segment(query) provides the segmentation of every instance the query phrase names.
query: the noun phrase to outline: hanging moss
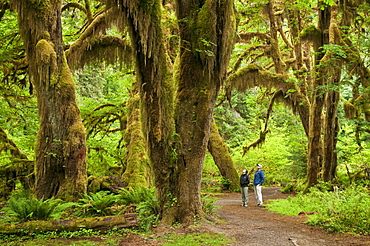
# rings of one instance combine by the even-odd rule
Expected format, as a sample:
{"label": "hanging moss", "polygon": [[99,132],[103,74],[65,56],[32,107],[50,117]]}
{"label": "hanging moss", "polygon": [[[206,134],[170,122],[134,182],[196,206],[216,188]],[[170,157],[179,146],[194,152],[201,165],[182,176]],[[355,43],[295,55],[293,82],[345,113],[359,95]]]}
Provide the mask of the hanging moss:
{"label": "hanging moss", "polygon": [[256,86],[263,86],[269,88],[277,88],[282,89],[286,92],[292,89],[296,89],[293,83],[288,82],[288,75],[278,74],[272,73],[265,70],[260,66],[255,64],[251,64],[241,69],[236,73],[229,77],[228,83],[230,84],[232,88],[236,89],[239,91],[244,92],[248,89],[252,88]]}
{"label": "hanging moss", "polygon": [[319,47],[320,47],[322,38],[322,33],[316,26],[312,25],[311,25],[302,30],[302,31],[299,36],[303,41],[309,41],[313,43],[315,51],[317,52]]}
{"label": "hanging moss", "polygon": [[357,111],[358,111],[350,101],[345,101],[343,105],[344,109],[345,117],[349,119],[354,119],[357,113]]}

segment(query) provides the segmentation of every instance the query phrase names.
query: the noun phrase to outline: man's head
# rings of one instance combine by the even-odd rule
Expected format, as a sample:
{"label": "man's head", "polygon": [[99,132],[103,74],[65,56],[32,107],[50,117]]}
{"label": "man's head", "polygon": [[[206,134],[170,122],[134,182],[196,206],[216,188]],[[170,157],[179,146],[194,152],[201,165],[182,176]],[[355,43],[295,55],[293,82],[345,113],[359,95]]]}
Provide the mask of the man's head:
{"label": "man's head", "polygon": [[257,168],[260,169],[262,168],[262,165],[261,164],[257,164]]}
{"label": "man's head", "polygon": [[243,169],[242,173],[245,174],[247,173],[247,169]]}

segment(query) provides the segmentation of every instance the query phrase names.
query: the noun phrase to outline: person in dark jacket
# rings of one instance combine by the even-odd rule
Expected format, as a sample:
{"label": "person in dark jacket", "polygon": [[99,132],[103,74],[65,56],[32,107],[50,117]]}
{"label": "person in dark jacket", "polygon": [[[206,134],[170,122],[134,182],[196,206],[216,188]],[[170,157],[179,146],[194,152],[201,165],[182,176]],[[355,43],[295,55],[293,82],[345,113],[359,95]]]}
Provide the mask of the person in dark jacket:
{"label": "person in dark jacket", "polygon": [[240,206],[248,206],[248,186],[250,182],[247,169],[244,169],[240,177],[241,194],[242,196],[242,205]]}
{"label": "person in dark jacket", "polygon": [[262,165],[258,164],[257,165],[257,170],[254,176],[254,180],[253,183],[255,195],[258,203],[257,202],[257,206],[262,206],[263,202],[262,197],[262,187],[261,187],[265,179],[264,174],[264,173],[262,170]]}

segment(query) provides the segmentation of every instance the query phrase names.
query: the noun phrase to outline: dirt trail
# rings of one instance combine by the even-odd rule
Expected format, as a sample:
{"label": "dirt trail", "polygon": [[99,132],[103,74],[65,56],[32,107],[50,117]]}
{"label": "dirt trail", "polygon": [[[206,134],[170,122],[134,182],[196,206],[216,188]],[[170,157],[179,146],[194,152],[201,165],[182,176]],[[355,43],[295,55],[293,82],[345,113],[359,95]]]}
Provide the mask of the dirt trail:
{"label": "dirt trail", "polygon": [[[212,231],[228,235],[235,238],[236,242],[234,245],[241,246],[245,245],[250,246],[269,246],[273,245],[284,246],[317,246],[358,245],[370,245],[370,237],[356,237],[348,235],[326,233],[323,229],[305,224],[306,216],[287,216],[268,211],[265,207],[256,207],[256,200],[252,191],[249,192],[249,207],[241,207],[241,197],[239,193],[231,193],[222,195],[222,199],[215,202],[215,206],[223,206],[215,211],[225,223],[212,223],[208,229]],[[264,200],[265,204],[270,199],[275,199],[286,198],[288,195],[280,193],[279,188],[269,187],[262,190]]]}

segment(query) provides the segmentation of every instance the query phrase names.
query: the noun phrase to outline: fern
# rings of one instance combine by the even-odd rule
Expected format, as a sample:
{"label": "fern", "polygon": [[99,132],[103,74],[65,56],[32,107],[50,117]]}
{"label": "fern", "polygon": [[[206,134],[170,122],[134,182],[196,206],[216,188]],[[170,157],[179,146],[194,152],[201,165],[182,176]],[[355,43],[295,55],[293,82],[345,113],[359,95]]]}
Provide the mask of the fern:
{"label": "fern", "polygon": [[137,205],[141,203],[142,202],[151,200],[155,198],[155,188],[150,188],[143,186],[138,187],[129,189],[122,189],[121,188],[122,192],[120,195],[120,202],[124,203],[126,205],[132,204],[133,205]]}
{"label": "fern", "polygon": [[17,193],[13,193],[10,198],[6,205],[5,209],[8,215],[16,217],[19,221],[24,222],[35,220],[46,220],[52,218],[53,213],[61,213],[62,209],[66,209],[66,206],[59,206],[62,204],[62,200],[58,199],[53,199],[55,198],[44,200],[43,198],[39,200],[33,196],[29,190],[25,190]]}
{"label": "fern", "polygon": [[119,200],[120,196],[115,194],[111,194],[110,195],[108,191],[99,191],[101,192],[94,193],[90,193],[85,195],[85,198],[80,199],[80,206],[84,208],[86,213],[91,214],[95,214],[110,215],[111,213],[111,206],[113,205]]}
{"label": "fern", "polygon": [[156,197],[156,192],[155,188],[150,188],[143,186],[129,189],[122,189],[122,193],[120,195],[120,202],[126,205],[132,205],[136,206],[136,210],[137,210],[140,223],[140,229],[146,232],[152,227],[156,225],[159,221],[159,203]]}

